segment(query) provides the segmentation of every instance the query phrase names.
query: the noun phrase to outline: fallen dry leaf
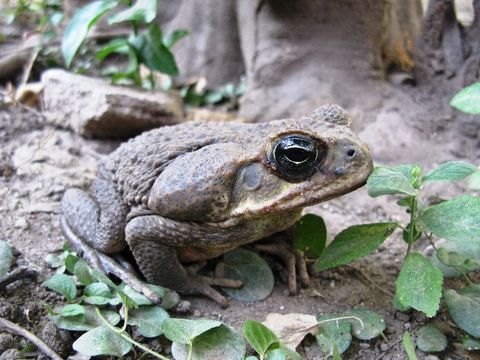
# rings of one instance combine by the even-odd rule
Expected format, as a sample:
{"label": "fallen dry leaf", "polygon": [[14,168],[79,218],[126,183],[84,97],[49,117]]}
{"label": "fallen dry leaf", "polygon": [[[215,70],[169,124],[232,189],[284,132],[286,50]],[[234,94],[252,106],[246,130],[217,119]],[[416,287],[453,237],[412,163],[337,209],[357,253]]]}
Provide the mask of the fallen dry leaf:
{"label": "fallen dry leaf", "polygon": [[318,332],[318,322],[315,316],[295,313],[292,313],[284,315],[276,313],[269,313],[263,323],[263,324],[273,331],[278,336],[282,343],[294,351],[308,333],[314,335]]}

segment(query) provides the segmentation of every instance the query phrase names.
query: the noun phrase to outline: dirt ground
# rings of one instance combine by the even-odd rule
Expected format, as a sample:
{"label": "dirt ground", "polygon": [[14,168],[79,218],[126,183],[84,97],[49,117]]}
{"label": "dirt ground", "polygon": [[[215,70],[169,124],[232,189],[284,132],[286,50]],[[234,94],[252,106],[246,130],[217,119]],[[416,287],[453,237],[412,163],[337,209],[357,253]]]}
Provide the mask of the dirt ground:
{"label": "dirt ground", "polygon": [[[59,225],[59,201],[65,189],[73,186],[85,189],[93,177],[98,160],[118,146],[118,141],[88,140],[68,131],[52,127],[44,122],[38,111],[21,106],[11,107],[1,103],[0,108],[0,239],[5,240],[18,250],[17,265],[27,264],[38,269],[41,274],[37,280],[26,280],[12,284],[5,293],[0,294],[0,315],[36,333],[64,356],[69,352],[53,342],[71,344],[71,336],[57,330],[47,322],[43,302],[53,305],[60,303],[60,297],[41,287],[41,282],[52,274],[45,261],[46,255],[61,248],[64,241]],[[406,248],[400,234],[396,234],[371,255],[348,266],[314,275],[312,288],[301,290],[298,296],[287,296],[285,268],[274,260],[275,288],[271,296],[264,301],[246,304],[231,300],[229,307],[224,310],[210,300],[196,297],[186,297],[191,303],[190,317],[218,319],[239,330],[246,319],[264,320],[269,312],[314,314],[337,312],[360,306],[376,310],[384,317],[386,324],[385,338],[380,337],[368,342],[354,340],[348,352],[343,355],[345,359],[406,359],[401,341],[404,330],[412,331],[429,320],[418,312],[396,313],[391,303],[395,282]],[[478,120],[468,117],[460,117],[444,104],[438,104],[437,98],[408,85],[397,88],[385,87],[383,101],[363,115],[363,119],[372,116],[374,121],[364,121],[356,126],[360,135],[371,147],[377,164],[420,163],[427,171],[440,162],[460,159],[475,162],[479,159]],[[394,220],[406,222],[407,217],[402,208],[396,206],[394,197],[370,198],[363,188],[353,193],[305,210],[323,216],[326,221],[330,239],[343,228],[353,224]],[[437,196],[448,198],[466,190],[463,183],[435,186],[424,200]],[[299,348],[305,359],[322,359],[321,352],[313,337],[307,339]],[[0,333],[0,353],[6,349],[23,347],[25,340]],[[436,356],[419,355],[421,359],[468,359],[467,355],[456,351],[454,346],[449,346],[449,350]],[[440,313],[437,321],[447,321],[446,314]],[[418,247],[421,251],[427,245],[419,241]],[[168,345],[164,345],[164,351],[168,354]]]}

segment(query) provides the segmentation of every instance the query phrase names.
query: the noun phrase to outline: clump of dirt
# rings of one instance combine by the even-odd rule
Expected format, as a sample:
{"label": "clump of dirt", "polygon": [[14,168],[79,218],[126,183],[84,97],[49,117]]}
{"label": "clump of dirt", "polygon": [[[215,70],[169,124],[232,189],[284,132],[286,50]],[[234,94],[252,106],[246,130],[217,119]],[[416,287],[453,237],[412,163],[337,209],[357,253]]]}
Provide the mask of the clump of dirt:
{"label": "clump of dirt", "polygon": [[[67,351],[58,344],[72,342],[45,322],[46,314],[42,301],[54,306],[61,303],[59,297],[41,286],[41,282],[52,274],[44,260],[46,255],[61,248],[64,240],[59,228],[59,202],[64,191],[71,187],[87,188],[94,175],[97,161],[117,147],[118,142],[103,140],[87,140],[73,133],[47,125],[37,111],[20,107],[1,106],[0,114],[0,239],[5,240],[20,252],[18,262],[38,268],[40,275],[37,280],[24,280],[10,285],[7,291],[0,294],[0,315],[38,334],[65,356]],[[344,355],[344,359],[394,359],[405,358],[401,340],[404,330],[414,330],[428,320],[417,312],[403,313],[396,312],[391,303],[396,278],[407,246],[399,236],[394,236],[383,244],[373,255],[337,269],[314,274],[312,286],[293,297],[289,296],[285,279],[285,270],[281,265],[275,266],[276,285],[272,295],[264,301],[248,304],[231,300],[228,308],[224,310],[208,299],[196,297],[186,297],[192,304],[191,317],[218,319],[239,330],[246,319],[264,320],[269,312],[315,314],[341,312],[350,308],[361,306],[376,310],[384,317],[386,324],[385,338],[380,337],[368,342],[354,340],[350,349]],[[409,88],[413,96],[398,95],[399,90],[389,90],[389,99],[371,112],[377,114],[375,122],[361,126],[360,134],[372,147],[377,161],[393,165],[403,162],[418,162],[428,170],[441,161],[459,159],[477,161],[478,149],[477,138],[460,134],[449,120],[438,126],[444,114],[429,112],[428,108],[412,101],[416,88]],[[330,239],[341,230],[353,224],[392,220],[406,222],[408,217],[402,208],[396,206],[394,197],[370,199],[364,188],[353,193],[306,210],[325,217]],[[440,195],[445,198],[461,193],[466,188],[460,183],[433,187],[430,196]],[[299,349],[305,359],[317,359],[322,356],[313,336],[307,339]],[[0,339],[0,350],[5,352],[23,347],[25,340],[1,334]],[[417,123],[402,121],[404,113],[408,113],[411,120],[413,112],[418,112],[420,119]],[[430,99],[430,109],[436,100]],[[427,245],[419,243],[420,248]]]}

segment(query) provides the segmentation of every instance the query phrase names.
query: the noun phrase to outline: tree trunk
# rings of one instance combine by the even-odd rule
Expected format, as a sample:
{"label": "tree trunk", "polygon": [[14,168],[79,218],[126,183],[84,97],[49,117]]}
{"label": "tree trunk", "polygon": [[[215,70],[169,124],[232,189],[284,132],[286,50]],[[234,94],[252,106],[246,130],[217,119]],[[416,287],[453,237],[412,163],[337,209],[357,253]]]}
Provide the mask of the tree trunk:
{"label": "tree trunk", "polygon": [[193,77],[206,77],[208,81],[208,87],[215,88],[230,82],[237,82],[244,71],[239,42],[235,6],[235,2],[231,0],[183,0],[176,16],[167,26],[168,30],[187,29],[191,34],[178,43],[174,49],[180,72],[180,81]]}

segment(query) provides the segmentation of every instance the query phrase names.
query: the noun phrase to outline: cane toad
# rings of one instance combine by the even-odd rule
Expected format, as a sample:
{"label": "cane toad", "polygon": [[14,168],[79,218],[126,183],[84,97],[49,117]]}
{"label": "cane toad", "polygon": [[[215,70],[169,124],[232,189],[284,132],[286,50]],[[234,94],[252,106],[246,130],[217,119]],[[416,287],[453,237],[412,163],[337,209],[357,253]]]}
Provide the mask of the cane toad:
{"label": "cane toad", "polygon": [[208,122],[192,122],[155,129],[142,134],[123,144],[100,163],[97,176],[88,193],[78,189],[69,189],[64,195],[61,205],[61,225],[66,238],[95,266],[115,274],[131,285],[139,287],[133,274],[113,259],[116,254],[129,247],[141,272],[148,282],[155,283],[184,293],[205,295],[224,305],[227,300],[210,285],[223,284],[222,279],[213,280],[190,273],[182,264],[212,258],[242,245],[250,243],[291,227],[300,217],[303,208],[342,195],[363,185],[372,170],[372,161],[368,148],[350,129],[350,115],[338,105],[327,105],[314,110],[312,114],[296,119],[279,120],[260,124]]}

